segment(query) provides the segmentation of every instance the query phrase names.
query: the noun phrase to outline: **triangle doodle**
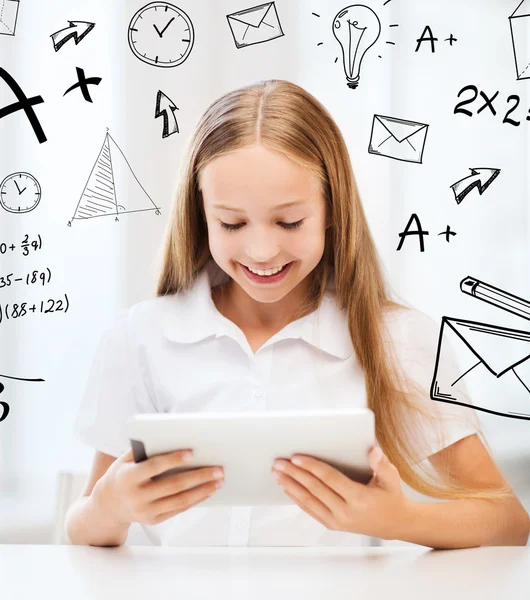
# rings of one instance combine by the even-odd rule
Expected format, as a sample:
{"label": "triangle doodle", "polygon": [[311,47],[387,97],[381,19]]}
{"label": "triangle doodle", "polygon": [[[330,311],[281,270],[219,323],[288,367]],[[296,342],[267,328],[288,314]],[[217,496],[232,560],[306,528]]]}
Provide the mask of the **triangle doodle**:
{"label": "triangle doodle", "polygon": [[119,215],[136,212],[155,211],[155,215],[160,215],[160,209],[156,205],[138,180],[121,149],[107,131],[103,144],[85,185],[73,217],[68,223],[69,227],[74,220],[83,220],[105,216],[114,216],[117,222]]}

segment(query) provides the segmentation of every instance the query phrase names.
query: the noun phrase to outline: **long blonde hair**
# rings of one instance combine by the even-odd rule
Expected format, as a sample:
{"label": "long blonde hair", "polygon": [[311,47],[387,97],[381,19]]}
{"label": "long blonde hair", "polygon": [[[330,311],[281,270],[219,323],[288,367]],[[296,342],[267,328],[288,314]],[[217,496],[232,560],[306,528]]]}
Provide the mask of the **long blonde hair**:
{"label": "long blonde hair", "polygon": [[[350,336],[358,360],[364,372],[368,406],[374,413],[377,440],[384,453],[397,468],[403,481],[418,492],[443,499],[472,498],[503,498],[514,494],[508,486],[480,488],[462,485],[450,473],[450,451],[445,453],[445,468],[436,474],[416,460],[416,452],[425,442],[419,418],[421,414],[435,431],[437,418],[434,410],[427,410],[411,397],[414,392],[425,393],[409,385],[391,347],[384,341],[383,311],[408,308],[392,301],[360,199],[347,149],[340,130],[324,106],[302,88],[290,82],[279,80],[269,80],[235,90],[220,97],[207,108],[188,143],[188,148],[181,164],[178,188],[166,229],[156,294],[160,296],[179,292],[190,288],[211,257],[199,179],[202,169],[215,158],[232,151],[258,143],[281,153],[318,176],[321,182],[331,226],[326,231],[324,255],[312,274],[309,302],[301,310],[314,310],[320,306],[330,273],[334,276],[337,306],[346,311]],[[474,423],[482,434],[478,420]]]}

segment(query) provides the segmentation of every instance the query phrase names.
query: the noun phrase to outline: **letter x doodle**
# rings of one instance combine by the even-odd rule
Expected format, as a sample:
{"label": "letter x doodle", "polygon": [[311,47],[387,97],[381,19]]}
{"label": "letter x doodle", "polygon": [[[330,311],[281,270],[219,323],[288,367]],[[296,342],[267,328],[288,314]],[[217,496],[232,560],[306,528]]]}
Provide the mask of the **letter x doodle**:
{"label": "letter x doodle", "polygon": [[38,119],[33,109],[33,106],[44,102],[43,98],[39,95],[31,98],[27,97],[12,76],[0,66],[0,76],[7,84],[17,98],[18,101],[11,104],[0,109],[0,119],[16,112],[20,110],[24,111],[40,144],[48,141]]}
{"label": "letter x doodle", "polygon": [[86,79],[84,71],[82,68],[76,67],[78,82],[70,87],[63,95],[63,97],[68,93],[78,87],[79,87],[82,92],[84,99],[89,102],[92,102],[88,88],[88,84],[99,85],[102,79],[101,77],[93,77]]}

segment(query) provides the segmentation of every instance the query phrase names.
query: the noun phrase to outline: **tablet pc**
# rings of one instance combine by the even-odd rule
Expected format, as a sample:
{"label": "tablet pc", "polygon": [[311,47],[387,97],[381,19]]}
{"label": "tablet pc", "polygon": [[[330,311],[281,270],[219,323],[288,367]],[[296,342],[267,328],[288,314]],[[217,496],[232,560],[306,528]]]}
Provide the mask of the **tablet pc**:
{"label": "tablet pc", "polygon": [[368,454],[375,441],[374,414],[369,408],[344,410],[269,411],[138,414],[127,420],[127,434],[130,441],[135,462],[141,462],[155,455],[188,448],[193,449],[194,457],[192,462],[155,476],[153,480],[202,467],[218,465],[224,467],[225,485],[199,505],[204,506],[241,506],[294,504],[271,475],[271,469],[276,458],[290,458],[294,454],[306,454],[328,463],[355,481],[366,484],[373,475],[368,463]]}

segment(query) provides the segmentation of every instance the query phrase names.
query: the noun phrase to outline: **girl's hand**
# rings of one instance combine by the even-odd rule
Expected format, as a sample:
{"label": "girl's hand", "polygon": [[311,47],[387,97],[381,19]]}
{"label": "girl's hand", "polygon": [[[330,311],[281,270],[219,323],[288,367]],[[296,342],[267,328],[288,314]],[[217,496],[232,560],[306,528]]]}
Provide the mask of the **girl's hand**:
{"label": "girl's hand", "polygon": [[[379,448],[373,447],[368,456],[370,466],[375,473],[367,485],[353,481],[336,469],[327,464],[312,457],[303,455],[294,455],[291,460],[278,459],[274,464],[273,475],[278,474],[278,483],[283,487],[286,494],[302,509],[330,530],[358,533],[383,539],[396,539],[397,528],[402,528],[402,521],[408,514],[412,501],[401,490],[401,480],[397,468],[391,464]],[[293,464],[297,457],[301,459],[301,464],[297,465]],[[278,467],[284,465],[284,471],[279,471]]]}
{"label": "girl's hand", "polygon": [[185,450],[180,450],[153,456],[142,462],[135,464],[131,448],[125,453],[113,462],[107,471],[97,482],[93,490],[95,501],[102,514],[115,524],[126,525],[136,522],[154,525],[166,520],[204,501],[218,490],[217,484],[224,483],[224,468],[204,467],[166,476],[156,480],[152,479],[174,468],[185,465]]}

